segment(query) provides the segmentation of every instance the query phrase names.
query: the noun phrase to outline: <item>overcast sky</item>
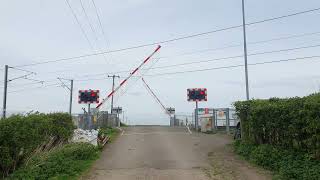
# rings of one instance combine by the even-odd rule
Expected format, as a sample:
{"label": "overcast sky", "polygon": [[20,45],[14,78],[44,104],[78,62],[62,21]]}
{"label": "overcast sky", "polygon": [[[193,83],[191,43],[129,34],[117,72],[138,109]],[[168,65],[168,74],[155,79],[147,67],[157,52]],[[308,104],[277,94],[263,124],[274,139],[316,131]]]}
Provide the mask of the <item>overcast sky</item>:
{"label": "overcast sky", "polygon": [[[16,0],[2,0],[0,6],[0,78],[3,85],[4,65],[15,66],[112,50],[176,38],[183,36],[239,25],[242,23],[241,8],[241,0],[204,0],[200,1],[182,0],[164,0],[160,1],[144,0],[126,0],[120,1],[94,0],[100,17],[103,30],[101,29],[92,0],[81,0],[90,21],[85,16],[79,0],[68,0],[89,40],[87,40],[65,0],[30,0],[26,1]],[[232,107],[233,102],[245,99],[244,67],[196,72],[151,76],[157,74],[195,70],[243,64],[243,57],[176,66],[177,64],[209,60],[232,56],[242,56],[243,46],[220,49],[219,48],[234,45],[241,45],[243,40],[241,27],[197,37],[161,44],[162,48],[155,57],[160,59],[152,59],[140,73],[165,106],[175,107],[178,114],[191,114],[196,103],[187,102],[186,88],[204,87],[208,89],[208,102],[200,102],[199,107]],[[17,112],[35,110],[43,112],[68,111],[69,95],[67,90],[57,85],[51,85],[58,83],[57,77],[75,80],[73,113],[79,113],[84,106],[77,103],[78,89],[99,89],[103,98],[111,91],[112,79],[106,77],[114,72],[132,70],[157,47],[155,45],[142,48],[45,64],[20,67],[22,69],[38,73],[27,78],[44,81],[43,85],[30,80],[20,79],[9,82],[7,108],[9,112]],[[289,59],[308,56],[319,56],[320,27],[318,22],[320,17],[320,10],[309,13],[254,25],[247,26],[248,54],[303,47],[317,46],[310,48],[249,56],[248,64],[269,61]],[[320,90],[319,58],[301,60],[253,66],[249,66],[250,98],[258,98],[304,96]],[[168,124],[169,120],[155,100],[145,88],[140,79],[133,78],[115,98],[115,106],[122,106],[131,123],[140,124]],[[295,0],[246,0],[246,17],[247,23],[320,7],[320,2],[316,0],[301,1]],[[26,73],[15,69],[9,69],[9,79],[21,76]],[[300,37],[272,41],[263,43],[251,43],[254,42],[280,38],[296,35]],[[129,72],[116,73],[122,77],[116,80],[117,85]],[[148,68],[172,65],[167,68]],[[3,86],[1,84],[1,99],[2,103]],[[110,108],[109,104],[102,108]]]}

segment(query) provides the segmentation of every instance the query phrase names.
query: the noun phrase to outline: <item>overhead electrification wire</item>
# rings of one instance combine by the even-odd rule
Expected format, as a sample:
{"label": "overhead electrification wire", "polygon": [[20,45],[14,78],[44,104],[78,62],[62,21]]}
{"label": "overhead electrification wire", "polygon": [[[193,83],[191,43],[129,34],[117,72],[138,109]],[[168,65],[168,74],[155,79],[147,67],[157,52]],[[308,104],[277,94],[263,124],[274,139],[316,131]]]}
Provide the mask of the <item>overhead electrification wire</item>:
{"label": "overhead electrification wire", "polygon": [[95,11],[99,24],[99,26],[101,30],[102,34],[106,44],[106,50],[108,48],[108,44],[109,44],[107,40],[105,32],[101,22],[101,19],[96,5],[94,0],[91,0],[94,7]]}
{"label": "overhead electrification wire", "polygon": [[[230,69],[238,67],[242,67],[245,65],[241,64],[236,65],[224,66],[217,67],[200,69],[183,71],[171,72],[166,73],[148,74],[144,74],[143,77],[150,77],[161,76],[179,74],[190,73],[199,72],[216,70],[223,69]],[[276,63],[287,62],[303,60],[308,59],[320,58],[320,55],[317,55],[313,56],[309,56],[299,57],[287,59],[278,60],[268,61],[253,63],[248,64],[248,65],[253,66],[258,65],[271,64]],[[100,80],[104,80],[108,78],[100,78],[98,79],[87,79],[81,80],[79,79],[75,81],[83,81]],[[140,78],[143,76],[137,76],[136,77]]]}
{"label": "overhead electrification wire", "polygon": [[[233,44],[227,45],[221,47],[215,48],[211,48],[199,50],[182,53],[174,55],[165,56],[163,57],[159,57],[162,59],[167,59],[169,58],[182,56],[196,54],[205,53],[205,52],[222,50],[232,48],[238,47],[242,47],[244,45],[241,43],[237,43]],[[307,33],[299,34],[294,35],[286,36],[275,38],[264,40],[248,42],[247,44],[249,45],[262,44],[277,41],[291,39],[302,37],[315,35],[320,34],[320,31],[316,31],[318,32]]]}
{"label": "overhead electrification wire", "polygon": [[[77,16],[72,8],[70,2],[69,4],[69,0],[65,0],[73,16],[77,23],[80,28],[81,31],[83,35],[87,41],[89,45],[92,50],[94,49],[88,37],[81,24]],[[15,66],[18,67],[23,67],[21,66]],[[34,64],[36,63],[32,63],[30,64]],[[24,66],[26,66],[25,64]]]}
{"label": "overhead electrification wire", "polygon": [[54,83],[56,84],[52,84],[41,86],[31,88],[27,88],[26,90],[26,88],[18,90],[13,91],[9,91],[8,93],[23,92],[24,91],[36,89],[42,89],[55,86],[60,87],[57,85],[62,85],[59,83]]}
{"label": "overhead electrification wire", "polygon": [[[8,86],[13,87],[22,87],[30,85],[41,84],[45,84],[51,82],[57,81],[57,79],[44,80],[40,80],[28,78],[23,77],[23,79],[29,80],[34,82],[29,83],[17,84],[15,84],[9,83]],[[3,88],[3,86],[0,86],[0,88]]]}
{"label": "overhead electrification wire", "polygon": [[[233,59],[235,59],[243,57],[243,55],[234,55],[236,56],[232,56],[217,58],[207,60],[203,60],[190,62],[174,64],[162,66],[151,67],[148,69],[156,69],[173,68],[178,66],[182,66],[194,64],[211,62],[218,61]],[[315,45],[305,46],[296,47],[284,49],[270,51],[266,51],[253,53],[248,54],[248,56],[252,56],[268,54],[283,52],[295,51],[296,50],[306,49],[320,47],[320,43],[319,45]],[[110,73],[98,73],[96,74],[89,74],[79,77],[93,77],[105,75],[110,74]],[[112,73],[117,74],[126,73],[131,71],[129,70],[122,70],[124,71],[120,71],[112,72]],[[99,80],[101,79],[96,79]],[[77,81],[76,79],[75,81]]]}
{"label": "overhead electrification wire", "polygon": [[[225,49],[236,47],[241,47],[244,45],[241,43],[238,44],[228,45],[222,47],[206,49],[191,51],[189,52],[179,53],[172,55],[158,57],[162,60],[169,59],[174,57],[178,57],[188,55],[202,53],[210,51],[213,51]],[[270,42],[284,40],[298,38],[302,37],[315,35],[320,34],[320,31],[316,31],[316,32],[307,33],[285,36],[269,39],[256,41],[248,42],[248,44],[259,44],[268,43]],[[129,72],[128,70],[124,70],[124,71],[111,72],[107,73],[103,73],[91,74],[79,76],[80,77],[97,76],[109,74],[111,73],[112,74],[125,73]],[[52,74],[62,72],[71,72],[69,71],[73,69],[63,69],[65,70],[61,70],[46,72],[46,74]]]}
{"label": "overhead electrification wire", "polygon": [[[150,77],[157,76],[171,75],[178,74],[191,73],[195,72],[199,72],[215,70],[224,69],[229,69],[238,67],[242,67],[245,65],[241,64],[238,64],[240,65],[235,65],[225,66],[209,68],[193,70],[183,71],[171,72],[167,73],[149,74],[143,76],[147,76]],[[253,66],[257,65],[270,64],[284,62],[295,61],[307,59],[320,58],[320,55],[316,55],[318,56],[310,56],[302,57],[287,59],[280,60],[268,61],[263,62],[253,63],[248,64],[248,65]]]}
{"label": "overhead electrification wire", "polygon": [[20,71],[29,73],[34,74],[36,74],[36,72],[31,71],[27,70],[14,67],[9,66],[10,69],[12,69]]}
{"label": "overhead electrification wire", "polygon": [[[212,59],[206,60],[196,61],[184,63],[175,64],[163,66],[150,67],[149,69],[161,69],[188,65],[202,63],[218,61],[233,59],[240,58],[244,56],[242,55],[237,55],[235,56],[231,56],[219,58]],[[284,49],[269,51],[259,52],[248,54],[248,56],[253,56],[267,54],[282,52],[287,52],[296,50],[307,49],[311,48],[320,47],[320,43],[319,45],[315,45],[305,46],[296,47]],[[96,78],[94,79],[91,78],[87,79],[74,79],[75,82],[80,81],[84,82],[87,81],[105,80],[105,78]],[[110,74],[110,73],[97,73],[95,74],[89,74],[79,77],[93,77],[105,75]],[[117,74],[132,72],[129,70],[122,70],[124,71],[119,71],[113,72],[111,73]],[[42,83],[52,82],[56,80],[48,80],[44,81],[38,80],[39,81]]]}
{"label": "overhead electrification wire", "polygon": [[[94,37],[96,41],[97,46],[100,46],[98,45],[99,43],[98,36],[93,26],[87,13],[85,8],[84,7],[83,2],[82,4],[82,0],[79,0],[80,2],[81,7],[84,14],[86,18],[90,28],[93,33]],[[108,61],[105,55],[106,54],[102,54],[103,58],[107,61]],[[102,52],[102,51],[99,47],[99,51]]]}
{"label": "overhead electrification wire", "polygon": [[[196,61],[184,63],[175,64],[163,66],[161,66],[150,68],[153,69],[158,69],[169,68],[178,66],[182,66],[194,64],[210,62],[217,61],[232,59],[240,58],[244,56],[242,55],[238,55],[236,56],[232,56],[220,58],[212,59],[208,60]],[[300,47],[296,47],[292,48],[284,49],[269,51],[260,52],[248,54],[248,56],[252,56],[268,54],[274,53],[285,52],[299,50],[303,49],[307,49],[311,48],[320,47],[320,44],[318,45],[304,46]]]}
{"label": "overhead electrification wire", "polygon": [[[241,25],[235,25],[237,26],[232,26],[224,28],[209,31],[190,35],[183,36],[166,40],[150,43],[134,46],[107,51],[94,53],[90,54],[85,54],[77,56],[70,57],[53,60],[46,60],[41,62],[37,62],[28,64],[18,65],[14,67],[16,67],[33,66],[43,64],[58,62],[63,61],[72,60],[86,57],[95,56],[108,53],[112,53],[117,52],[129,50],[145,47],[151,46],[159,44],[163,44],[181,40],[197,37],[201,36],[215,33],[224,31],[239,28],[243,26]],[[308,13],[318,11],[320,10],[320,8],[309,9],[311,10],[302,11],[286,15],[270,18],[262,20],[249,23],[245,24],[248,26],[254,25],[262,23],[269,22],[286,18],[299,15]],[[68,1],[68,0],[65,1],[68,3],[69,7],[71,7]]]}

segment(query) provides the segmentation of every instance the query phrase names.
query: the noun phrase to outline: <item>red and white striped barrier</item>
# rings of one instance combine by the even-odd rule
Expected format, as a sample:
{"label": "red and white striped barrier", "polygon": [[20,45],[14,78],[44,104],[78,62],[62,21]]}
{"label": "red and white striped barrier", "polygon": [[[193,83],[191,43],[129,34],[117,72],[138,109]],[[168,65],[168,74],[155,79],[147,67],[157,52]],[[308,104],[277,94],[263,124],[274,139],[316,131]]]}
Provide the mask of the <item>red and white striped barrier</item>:
{"label": "red and white striped barrier", "polygon": [[112,91],[110,92],[106,98],[102,100],[103,101],[99,103],[96,108],[100,108],[106,101],[108,101],[109,98],[116,92],[131,78],[143,65],[147,63],[150,59],[161,47],[159,44],[158,46],[151,55],[148,56],[137,68],[130,73],[128,77],[123,80],[118,87],[117,87]]}

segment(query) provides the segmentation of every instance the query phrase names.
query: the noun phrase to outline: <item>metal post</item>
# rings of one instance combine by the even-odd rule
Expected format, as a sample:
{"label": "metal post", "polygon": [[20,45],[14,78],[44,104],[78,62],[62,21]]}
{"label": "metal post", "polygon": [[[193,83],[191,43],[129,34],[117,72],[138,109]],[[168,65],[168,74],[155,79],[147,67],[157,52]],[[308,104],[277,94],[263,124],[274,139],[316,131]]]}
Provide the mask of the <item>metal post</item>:
{"label": "metal post", "polygon": [[7,91],[8,75],[8,70],[9,66],[7,65],[5,65],[5,69],[4,80],[4,91],[3,102],[3,106],[2,117],[3,119],[6,118],[6,109],[7,95]]}
{"label": "metal post", "polygon": [[249,100],[250,98],[249,94],[249,90],[248,73],[247,56],[247,49],[246,34],[246,30],[245,13],[245,5],[244,0],[242,0],[242,8],[243,24],[243,30],[244,46],[244,52],[245,68],[245,73],[246,89],[246,99]]}
{"label": "metal post", "polygon": [[196,105],[195,114],[195,128],[197,132],[198,130],[198,101],[196,101]]}
{"label": "metal post", "polygon": [[[113,110],[113,103],[114,97],[112,94],[111,105],[111,114]],[[112,78],[113,78],[112,91],[114,91],[114,87],[115,83],[114,84],[115,75],[113,75]]]}
{"label": "metal post", "polygon": [[125,123],[124,116],[125,118],[124,114],[124,111],[122,111],[122,117],[123,123]]}
{"label": "metal post", "polygon": [[87,121],[88,121],[88,129],[91,129],[91,117],[90,106],[90,102],[88,105]]}
{"label": "metal post", "polygon": [[119,116],[119,113],[117,113],[117,118],[118,116],[117,120],[118,118],[118,126],[120,129],[121,124]]}
{"label": "metal post", "polygon": [[[108,77],[112,77],[113,81],[112,86],[112,91],[114,91],[115,81],[115,77],[121,78],[119,77],[121,76],[111,75],[113,76],[108,75]],[[111,100],[111,110],[110,111],[112,115],[113,107],[113,95],[112,93]]]}
{"label": "metal post", "polygon": [[230,121],[229,112],[229,108],[227,108],[226,111],[226,130],[228,134],[230,131]]}
{"label": "metal post", "polygon": [[72,105],[73,91],[73,80],[69,80],[71,81],[70,92],[70,100],[69,104],[70,102],[69,107],[69,113],[71,116],[72,112]]}

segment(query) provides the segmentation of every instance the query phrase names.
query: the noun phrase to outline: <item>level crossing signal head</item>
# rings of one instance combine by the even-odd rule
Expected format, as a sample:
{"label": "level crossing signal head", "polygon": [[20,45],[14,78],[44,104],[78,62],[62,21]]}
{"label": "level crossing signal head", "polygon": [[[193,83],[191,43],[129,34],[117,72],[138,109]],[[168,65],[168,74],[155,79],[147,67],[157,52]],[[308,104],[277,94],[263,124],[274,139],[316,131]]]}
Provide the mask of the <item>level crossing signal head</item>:
{"label": "level crossing signal head", "polygon": [[79,90],[79,98],[78,100],[79,104],[88,104],[99,103],[99,90]]}
{"label": "level crossing signal head", "polygon": [[192,89],[187,89],[187,95],[188,101],[207,101],[207,89],[205,88],[190,88]]}

